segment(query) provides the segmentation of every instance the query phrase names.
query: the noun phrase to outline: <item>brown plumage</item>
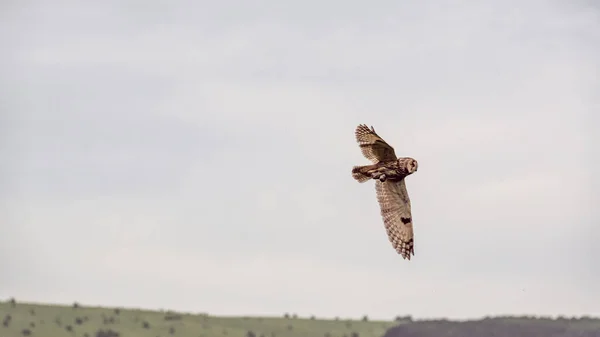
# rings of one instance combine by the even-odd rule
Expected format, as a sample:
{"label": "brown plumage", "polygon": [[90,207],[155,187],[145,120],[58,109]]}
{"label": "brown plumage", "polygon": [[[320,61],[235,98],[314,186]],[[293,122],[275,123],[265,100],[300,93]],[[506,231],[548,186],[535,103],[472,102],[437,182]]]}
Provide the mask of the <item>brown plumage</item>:
{"label": "brown plumage", "polygon": [[414,252],[414,238],[410,200],[406,188],[405,177],[417,171],[418,163],[415,159],[408,157],[397,158],[394,149],[377,134],[373,127],[369,128],[362,124],[357,127],[355,132],[356,140],[360,147],[363,155],[373,163],[372,165],[360,166],[354,166],[352,170],[352,177],[359,182],[363,183],[371,179],[376,180],[376,194],[387,235],[394,249],[405,259],[410,260]]}

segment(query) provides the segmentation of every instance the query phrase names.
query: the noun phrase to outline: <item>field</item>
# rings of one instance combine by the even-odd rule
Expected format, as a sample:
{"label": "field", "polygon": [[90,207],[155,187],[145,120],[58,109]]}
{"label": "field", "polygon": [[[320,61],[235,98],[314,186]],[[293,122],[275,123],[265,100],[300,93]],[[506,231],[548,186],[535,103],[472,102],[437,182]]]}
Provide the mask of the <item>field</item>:
{"label": "field", "polygon": [[78,336],[83,337],[211,337],[223,336],[232,337],[344,337],[382,337],[389,328],[399,323],[390,321],[330,320],[306,317],[301,318],[289,317],[216,317],[203,314],[191,314],[118,308],[105,308],[76,305],[66,306],[3,302],[0,305],[0,318],[5,326],[0,327],[0,336],[5,337],[27,336],[46,337]]}

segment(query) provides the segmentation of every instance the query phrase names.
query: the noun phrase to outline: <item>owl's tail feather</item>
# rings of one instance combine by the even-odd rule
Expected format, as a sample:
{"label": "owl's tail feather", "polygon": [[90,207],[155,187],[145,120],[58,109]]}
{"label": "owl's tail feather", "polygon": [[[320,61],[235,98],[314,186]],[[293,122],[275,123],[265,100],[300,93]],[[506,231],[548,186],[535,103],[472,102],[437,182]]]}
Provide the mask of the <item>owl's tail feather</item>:
{"label": "owl's tail feather", "polygon": [[367,170],[373,165],[369,165],[367,166],[354,166],[352,170],[352,177],[360,183],[363,183],[371,179],[371,177],[367,172]]}

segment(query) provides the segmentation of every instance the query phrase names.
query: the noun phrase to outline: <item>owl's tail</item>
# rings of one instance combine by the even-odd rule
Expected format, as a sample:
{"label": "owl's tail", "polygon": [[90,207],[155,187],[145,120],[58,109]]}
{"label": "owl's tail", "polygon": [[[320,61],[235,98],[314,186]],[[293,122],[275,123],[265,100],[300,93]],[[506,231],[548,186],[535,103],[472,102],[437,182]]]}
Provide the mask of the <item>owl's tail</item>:
{"label": "owl's tail", "polygon": [[363,183],[371,179],[371,175],[366,172],[372,167],[372,165],[368,165],[366,166],[354,166],[352,170],[352,177],[360,183]]}

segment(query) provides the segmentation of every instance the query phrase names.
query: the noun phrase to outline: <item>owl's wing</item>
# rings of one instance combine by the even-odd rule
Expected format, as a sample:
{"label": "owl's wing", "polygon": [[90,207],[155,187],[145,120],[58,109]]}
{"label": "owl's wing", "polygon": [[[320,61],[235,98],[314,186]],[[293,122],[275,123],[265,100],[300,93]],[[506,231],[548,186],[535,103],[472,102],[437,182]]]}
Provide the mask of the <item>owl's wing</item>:
{"label": "owl's wing", "polygon": [[410,260],[411,254],[414,255],[413,224],[412,225],[411,205],[404,179],[397,181],[387,180],[383,182],[376,180],[376,189],[377,199],[380,206],[381,214],[389,239],[394,249],[405,259]]}
{"label": "owl's wing", "polygon": [[376,133],[373,127],[369,128],[366,125],[362,124],[356,127],[355,133],[356,140],[360,147],[363,155],[368,159],[374,163],[377,163],[381,161],[396,160],[397,158],[394,149],[379,136]]}

